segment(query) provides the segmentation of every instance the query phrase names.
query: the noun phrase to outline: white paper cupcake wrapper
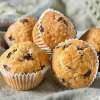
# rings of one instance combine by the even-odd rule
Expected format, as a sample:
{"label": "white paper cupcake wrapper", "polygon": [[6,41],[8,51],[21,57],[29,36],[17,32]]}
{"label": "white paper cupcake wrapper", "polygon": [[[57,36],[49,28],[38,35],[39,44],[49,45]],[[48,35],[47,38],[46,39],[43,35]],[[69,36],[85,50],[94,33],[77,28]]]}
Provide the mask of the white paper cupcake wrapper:
{"label": "white paper cupcake wrapper", "polygon": [[[43,50],[48,54],[52,54],[52,51],[47,45],[44,41],[42,37],[42,36],[41,32],[37,32],[39,33],[35,35],[34,38],[34,42]],[[52,11],[50,12],[55,12],[61,15],[61,16],[65,16],[63,14],[55,10],[48,8],[50,9],[45,10],[41,16],[37,23],[38,23],[38,26],[40,24],[42,19],[47,12]]]}
{"label": "white paper cupcake wrapper", "polygon": [[[39,32],[35,35],[34,36],[34,42],[43,50],[48,54],[52,54],[52,51],[47,45],[44,41],[42,37],[43,33],[42,35],[41,32],[37,31]],[[56,10],[54,10],[50,8],[46,10],[45,10],[41,16],[40,17],[37,23],[37,25],[41,25],[40,24],[42,20],[42,19],[46,13],[50,12],[54,12],[59,14],[60,15],[64,17],[64,15],[58,11]]]}
{"label": "white paper cupcake wrapper", "polygon": [[48,54],[51,54],[52,53],[51,50],[46,44],[42,38],[42,34],[40,32],[34,36],[34,42],[44,51]]}
{"label": "white paper cupcake wrapper", "polygon": [[39,85],[42,80],[43,80],[45,72],[46,73],[48,69],[48,67],[44,68],[44,69],[39,71],[35,73],[33,72],[34,73],[22,74],[16,74],[18,73],[14,74],[4,70],[1,71],[3,77],[6,83],[11,87],[17,90],[27,90],[32,89]]}

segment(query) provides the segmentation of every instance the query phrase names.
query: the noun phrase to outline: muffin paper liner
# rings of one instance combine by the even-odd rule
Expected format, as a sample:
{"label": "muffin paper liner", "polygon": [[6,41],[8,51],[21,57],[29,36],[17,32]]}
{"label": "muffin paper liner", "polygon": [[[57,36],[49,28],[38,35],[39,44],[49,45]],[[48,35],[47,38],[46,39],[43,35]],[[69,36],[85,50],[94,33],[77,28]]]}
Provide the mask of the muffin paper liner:
{"label": "muffin paper liner", "polygon": [[[44,41],[42,37],[43,33],[42,35],[41,32],[38,32],[38,34],[34,35],[34,42],[43,50],[48,54],[52,54],[52,51],[47,45]],[[48,9],[45,11],[44,12],[41,16],[38,22],[37,21],[38,26],[41,22],[43,17],[47,12],[52,11],[50,12],[55,12],[61,15],[61,16],[65,16],[63,14],[55,10],[48,8],[50,9]]]}
{"label": "muffin paper liner", "polygon": [[38,34],[34,36],[34,42],[44,51],[48,54],[51,54],[53,52],[51,50],[46,44],[42,38],[42,34],[39,32]]}
{"label": "muffin paper liner", "polygon": [[17,74],[19,73],[14,73],[16,74],[3,70],[1,72],[1,73],[6,83],[11,87],[17,90],[29,90],[34,88],[39,85],[42,80],[43,80],[44,76],[48,69],[48,67],[43,68],[45,69],[39,71],[35,73],[34,72],[32,73],[26,73],[28,74],[22,73],[24,74],[21,73]]}

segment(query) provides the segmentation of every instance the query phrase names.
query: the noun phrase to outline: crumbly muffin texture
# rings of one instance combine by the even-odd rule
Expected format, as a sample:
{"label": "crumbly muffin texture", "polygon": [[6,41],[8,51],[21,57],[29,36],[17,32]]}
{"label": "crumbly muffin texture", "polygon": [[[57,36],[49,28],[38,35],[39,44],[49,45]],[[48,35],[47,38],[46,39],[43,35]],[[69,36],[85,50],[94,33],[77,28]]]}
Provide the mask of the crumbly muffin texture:
{"label": "crumbly muffin texture", "polygon": [[96,76],[97,71],[98,67],[98,59],[95,51],[88,43],[81,40],[73,39],[71,40],[69,40],[65,42],[60,43],[54,50],[53,52],[52,59],[52,69],[55,75],[58,79],[65,87],[70,88],[78,88],[85,87],[89,86]]}
{"label": "crumbly muffin texture", "polygon": [[23,42],[28,41],[32,41],[32,31],[34,26],[36,22],[36,19],[33,17],[29,16],[27,17],[17,21],[11,25],[9,27],[6,33],[5,34],[5,39],[9,46],[13,44],[14,43]]}
{"label": "crumbly muffin texture", "polygon": [[88,42],[92,44],[95,48],[97,52],[100,52],[100,28],[90,28],[80,39]]}
{"label": "crumbly muffin texture", "polygon": [[49,59],[47,54],[46,54],[39,48],[34,44],[31,42],[23,42],[19,43],[16,43],[9,48],[8,50],[3,53],[3,55],[1,55],[0,60],[0,62],[1,70],[5,70],[13,73],[30,73],[39,71],[43,69],[44,68],[48,67],[49,63]]}
{"label": "crumbly muffin texture", "polygon": [[[50,49],[54,49],[55,46],[60,42],[66,40],[64,39],[74,38],[76,34],[75,28],[70,19],[62,14],[62,13],[59,12],[51,9],[49,9],[45,11],[44,12],[41,16],[34,28],[33,31],[33,40],[37,45],[41,45],[43,43],[47,45]],[[41,38],[42,42],[38,41],[37,42],[37,37]]]}

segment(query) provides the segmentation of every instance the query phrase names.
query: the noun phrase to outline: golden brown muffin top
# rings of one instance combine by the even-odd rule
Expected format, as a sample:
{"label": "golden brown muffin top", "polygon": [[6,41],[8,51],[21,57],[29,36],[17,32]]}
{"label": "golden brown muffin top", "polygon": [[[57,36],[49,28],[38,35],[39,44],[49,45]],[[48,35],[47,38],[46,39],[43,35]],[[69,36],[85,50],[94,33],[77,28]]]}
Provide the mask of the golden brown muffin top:
{"label": "golden brown muffin top", "polygon": [[53,54],[52,63],[53,69],[55,73],[55,74],[58,78],[66,87],[70,88],[74,88],[85,87],[89,85],[93,80],[96,75],[98,67],[98,62],[97,55],[95,51],[88,43],[81,40],[73,39],[71,40],[69,40],[65,42],[63,42],[56,47]]}
{"label": "golden brown muffin top", "polygon": [[69,18],[66,16],[65,16],[61,13],[55,10],[49,9],[47,9],[41,16],[34,28],[33,31],[33,38],[34,40],[34,36],[40,33],[41,35],[42,33],[43,42],[44,40],[45,44],[52,49],[54,49],[55,46],[62,41],[66,40],[64,39],[74,38],[76,34],[75,28],[73,24],[70,19],[71,18]]}
{"label": "golden brown muffin top", "polygon": [[14,23],[10,25],[6,33],[5,34],[5,39],[8,44],[8,45],[12,45],[14,43],[23,42],[28,41],[32,41],[32,31],[34,26],[36,22],[36,19],[34,17],[28,16],[28,17],[18,20]]}
{"label": "golden brown muffin top", "polygon": [[100,52],[100,28],[94,28],[96,27],[92,28],[91,28],[83,35],[81,36],[83,37],[79,38],[90,43],[94,46],[97,52]]}
{"label": "golden brown muffin top", "polygon": [[43,69],[44,68],[48,66],[49,62],[49,60],[48,55],[47,55],[39,48],[34,44],[31,42],[24,42],[20,43],[16,43],[13,45],[6,51],[2,54],[0,58],[0,62],[1,70],[5,70],[13,73],[29,73],[36,72]]}

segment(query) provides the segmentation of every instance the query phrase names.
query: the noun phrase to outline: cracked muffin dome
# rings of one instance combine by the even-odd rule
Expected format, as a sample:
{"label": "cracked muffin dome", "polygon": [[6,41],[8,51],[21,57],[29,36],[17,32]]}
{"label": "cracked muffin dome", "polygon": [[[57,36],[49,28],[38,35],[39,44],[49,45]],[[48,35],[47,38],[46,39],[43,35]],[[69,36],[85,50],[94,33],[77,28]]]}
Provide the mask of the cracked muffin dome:
{"label": "cracked muffin dome", "polygon": [[32,31],[34,26],[36,22],[36,19],[34,17],[28,16],[28,17],[21,19],[17,21],[11,25],[9,27],[6,33],[5,34],[5,39],[7,43],[9,46],[13,44],[14,43],[23,42],[28,41],[32,41]]}
{"label": "cracked muffin dome", "polygon": [[84,33],[80,39],[88,42],[94,46],[97,52],[100,52],[100,28],[94,28],[96,27],[92,28],[90,28],[85,34]]}
{"label": "cracked muffin dome", "polygon": [[96,52],[87,42],[80,40],[74,39],[72,39],[61,43],[54,49],[52,57],[52,69],[56,77],[62,85],[63,84],[65,87],[70,88],[80,88],[89,86],[92,82],[96,76],[97,71],[98,67],[98,58]]}
{"label": "cracked muffin dome", "polygon": [[[97,52],[99,57],[99,66],[100,64],[100,28],[92,27],[94,28],[91,28],[82,35],[80,39],[88,42],[93,45]],[[100,65],[99,67],[99,72],[100,70]]]}
{"label": "cracked muffin dome", "polygon": [[44,50],[48,53],[50,53],[52,49],[54,49],[56,45],[62,41],[66,40],[64,39],[74,38],[76,35],[75,27],[74,26],[70,19],[71,18],[69,18],[65,16],[61,13],[55,10],[51,9],[47,9],[47,10],[43,12],[43,13],[36,24],[35,25],[33,31],[33,40],[40,48]]}
{"label": "cracked muffin dome", "polygon": [[13,73],[30,73],[39,71],[43,69],[43,68],[47,68],[49,64],[49,59],[47,54],[46,54],[42,51],[37,46],[31,42],[24,42],[20,43],[16,43],[13,45],[6,51],[2,54],[0,58],[0,62],[1,70],[5,70]]}

